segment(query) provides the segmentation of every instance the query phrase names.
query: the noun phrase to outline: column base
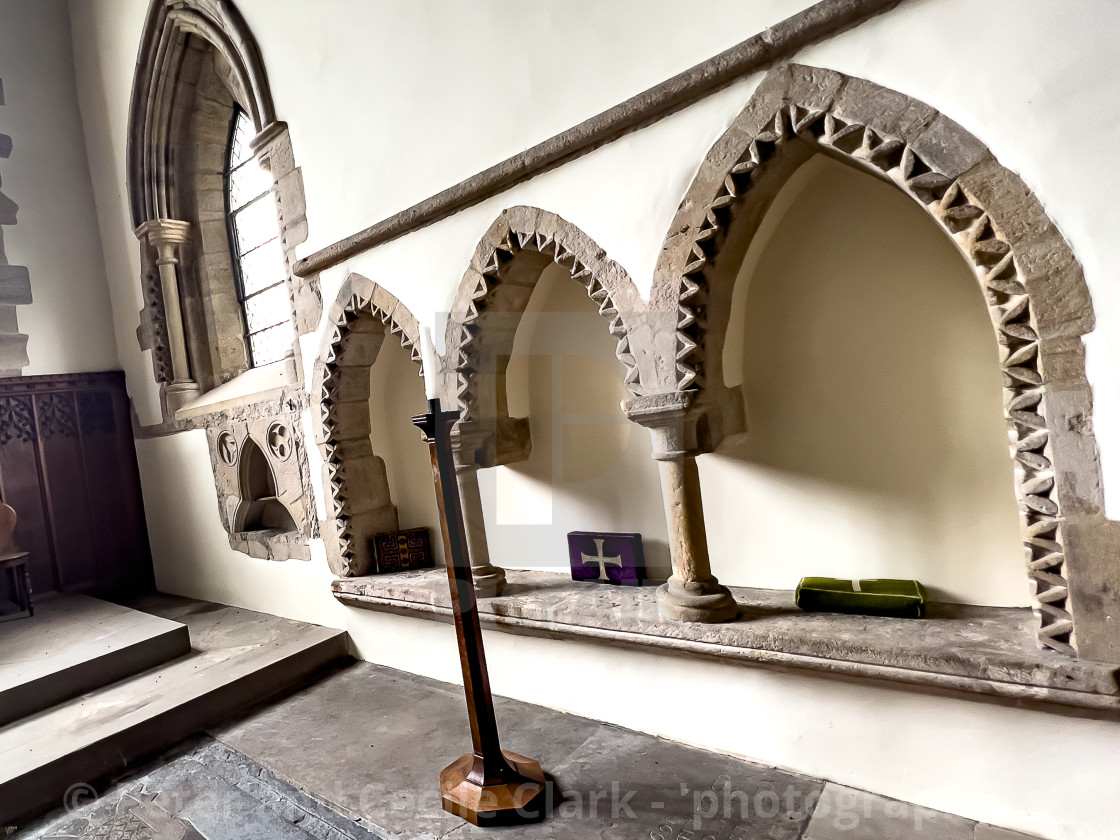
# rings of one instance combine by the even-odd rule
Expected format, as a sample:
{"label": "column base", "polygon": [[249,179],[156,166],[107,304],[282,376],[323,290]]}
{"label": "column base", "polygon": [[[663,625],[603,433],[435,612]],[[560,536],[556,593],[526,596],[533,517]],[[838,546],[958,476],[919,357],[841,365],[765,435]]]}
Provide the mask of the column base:
{"label": "column base", "polygon": [[485,566],[472,567],[472,574],[476,597],[483,598],[495,597],[501,594],[506,584],[506,575],[504,569],[489,564]]}
{"label": "column base", "polygon": [[713,579],[701,582],[688,582],[672,577],[657,590],[658,612],[662,618],[675,621],[694,623],[719,623],[736,620],[742,611],[728,589]]}
{"label": "column base", "polygon": [[477,826],[508,825],[535,821],[543,817],[543,799],[548,782],[538,762],[507,750],[502,750],[510,771],[505,779],[489,784],[481,784],[469,778],[478,758],[472,753],[465,754],[440,772],[440,786],[443,809]]}

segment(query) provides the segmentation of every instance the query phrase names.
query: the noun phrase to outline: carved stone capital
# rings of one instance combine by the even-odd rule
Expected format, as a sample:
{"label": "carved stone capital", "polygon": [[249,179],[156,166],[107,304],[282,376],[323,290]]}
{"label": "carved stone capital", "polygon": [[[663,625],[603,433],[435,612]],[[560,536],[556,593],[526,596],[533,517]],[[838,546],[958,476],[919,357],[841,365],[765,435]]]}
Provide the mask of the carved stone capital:
{"label": "carved stone capital", "polygon": [[495,432],[494,424],[475,421],[460,421],[453,429],[451,436],[451,444],[457,472],[476,470],[482,466],[486,459],[487,445],[492,443]]}
{"label": "carved stone capital", "polygon": [[178,246],[186,243],[190,240],[191,223],[184,221],[165,219],[152,219],[144,222],[135,228],[134,233],[142,241],[147,240],[152,246],[158,249],[162,246]]}
{"label": "carved stone capital", "polygon": [[502,417],[479,420],[467,420],[457,423],[452,433],[452,444],[457,468],[486,468],[528,460],[532,450],[532,443],[528,419]]}
{"label": "carved stone capital", "polygon": [[695,392],[675,391],[667,393],[645,395],[624,401],[623,409],[628,419],[650,430],[653,444],[652,457],[656,460],[675,460],[697,451],[697,424],[703,413],[703,407],[696,403]]}

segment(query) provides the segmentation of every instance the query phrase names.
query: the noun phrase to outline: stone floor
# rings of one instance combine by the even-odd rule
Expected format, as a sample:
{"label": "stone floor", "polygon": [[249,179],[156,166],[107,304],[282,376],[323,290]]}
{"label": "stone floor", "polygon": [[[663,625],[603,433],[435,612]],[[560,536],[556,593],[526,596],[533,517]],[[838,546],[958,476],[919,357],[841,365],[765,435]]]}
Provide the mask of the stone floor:
{"label": "stone floor", "polygon": [[197,731],[302,682],[325,665],[349,657],[346,632],[237,608],[180,598],[152,596],[134,602],[135,608],[186,627],[191,644],[184,656],[0,726],[0,828],[58,799],[72,786],[121,769],[134,760],[170,748]]}
{"label": "stone floor", "polygon": [[0,624],[0,727],[42,709],[190,653],[191,646],[188,628],[184,624],[81,594],[66,594],[37,602],[34,616]]}
{"label": "stone floor", "polygon": [[364,663],[333,671],[301,691],[220,726],[131,777],[107,786],[73,788],[68,806],[14,836],[33,838],[134,838],[146,840],[246,840],[250,838],[395,838],[402,840],[465,838],[720,840],[1021,840],[1024,836],[956,817],[513,700],[495,698],[506,747],[538,759],[554,780],[547,819],[525,827],[478,829],[440,810],[437,771],[469,748],[461,688]]}

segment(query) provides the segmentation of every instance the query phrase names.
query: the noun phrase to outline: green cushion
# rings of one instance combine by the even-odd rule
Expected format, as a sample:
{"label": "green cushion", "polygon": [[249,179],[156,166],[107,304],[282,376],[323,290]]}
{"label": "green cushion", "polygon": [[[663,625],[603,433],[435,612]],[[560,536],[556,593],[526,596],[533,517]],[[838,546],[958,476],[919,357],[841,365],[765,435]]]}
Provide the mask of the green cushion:
{"label": "green cushion", "polygon": [[911,618],[918,618],[923,615],[927,596],[924,588],[918,581],[908,580],[874,579],[856,581],[830,578],[806,577],[801,580],[796,591],[796,604],[802,609],[808,611],[824,611]]}

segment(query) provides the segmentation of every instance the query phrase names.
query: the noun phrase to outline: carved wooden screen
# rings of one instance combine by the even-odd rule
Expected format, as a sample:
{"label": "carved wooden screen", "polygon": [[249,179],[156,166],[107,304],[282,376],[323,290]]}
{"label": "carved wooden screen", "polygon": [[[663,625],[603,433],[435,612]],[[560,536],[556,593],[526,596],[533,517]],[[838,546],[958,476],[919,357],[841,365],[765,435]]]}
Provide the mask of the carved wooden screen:
{"label": "carved wooden screen", "polygon": [[14,537],[21,548],[31,553],[29,565],[35,597],[62,591],[118,593],[148,589],[152,584],[151,560],[144,519],[128,401],[122,372],[0,378],[0,499],[14,507],[20,517]]}

